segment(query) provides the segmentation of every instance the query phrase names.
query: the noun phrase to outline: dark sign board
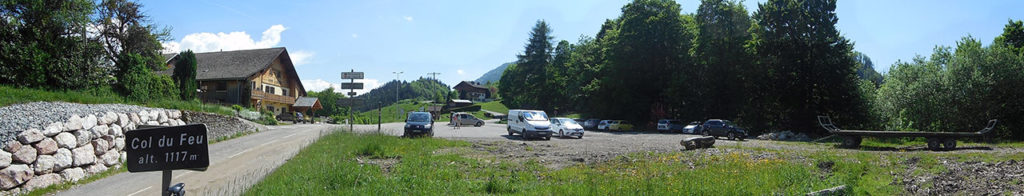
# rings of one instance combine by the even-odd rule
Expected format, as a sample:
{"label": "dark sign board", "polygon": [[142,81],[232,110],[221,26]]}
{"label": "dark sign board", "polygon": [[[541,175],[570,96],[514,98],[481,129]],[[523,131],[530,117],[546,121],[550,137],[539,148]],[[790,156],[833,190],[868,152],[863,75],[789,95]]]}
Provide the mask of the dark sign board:
{"label": "dark sign board", "polygon": [[157,171],[181,169],[199,169],[209,167],[209,162],[207,128],[205,124],[192,124],[190,125],[140,129],[126,132],[125,136],[127,160],[127,168],[129,172],[136,172]]}
{"label": "dark sign board", "polygon": [[364,79],[364,72],[342,72],[341,79]]}
{"label": "dark sign board", "polygon": [[363,89],[363,83],[341,83],[341,89],[354,89],[356,90]]}

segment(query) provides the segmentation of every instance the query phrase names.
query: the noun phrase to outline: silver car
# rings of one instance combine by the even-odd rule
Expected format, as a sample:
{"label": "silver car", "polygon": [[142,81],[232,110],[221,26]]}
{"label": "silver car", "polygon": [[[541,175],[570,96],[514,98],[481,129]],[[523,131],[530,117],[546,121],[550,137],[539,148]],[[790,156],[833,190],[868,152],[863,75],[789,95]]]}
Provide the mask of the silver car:
{"label": "silver car", "polygon": [[464,126],[468,125],[472,125],[478,127],[482,126],[486,123],[484,121],[478,118],[471,114],[462,112],[457,112],[456,114],[455,112],[456,119],[454,119],[461,123],[460,124]]}

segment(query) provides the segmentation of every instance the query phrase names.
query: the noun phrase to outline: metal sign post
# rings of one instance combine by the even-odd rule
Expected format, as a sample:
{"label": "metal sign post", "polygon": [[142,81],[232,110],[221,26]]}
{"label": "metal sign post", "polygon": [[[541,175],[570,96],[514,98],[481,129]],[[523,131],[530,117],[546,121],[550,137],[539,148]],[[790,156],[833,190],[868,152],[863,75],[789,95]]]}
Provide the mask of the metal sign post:
{"label": "metal sign post", "polygon": [[[170,183],[173,169],[187,169],[201,171],[205,171],[209,164],[209,156],[207,136],[207,128],[205,124],[192,124],[190,125],[148,128],[144,127],[125,133],[126,149],[126,166],[128,171],[134,173],[138,172],[163,171],[161,194],[167,196],[172,195]],[[174,194],[183,195],[184,191],[184,184],[180,183],[174,186]]]}
{"label": "metal sign post", "polygon": [[[351,89],[347,94],[352,100],[356,94],[353,90],[363,89],[363,83],[355,83],[354,80],[359,79],[364,79],[364,72],[355,72],[353,68],[350,72],[342,72],[341,79],[345,80],[346,79],[350,80],[350,83],[341,83],[341,89]],[[353,122],[354,120],[352,106],[355,104],[349,104],[349,112],[350,116],[349,120],[350,128],[350,133],[354,128]]]}

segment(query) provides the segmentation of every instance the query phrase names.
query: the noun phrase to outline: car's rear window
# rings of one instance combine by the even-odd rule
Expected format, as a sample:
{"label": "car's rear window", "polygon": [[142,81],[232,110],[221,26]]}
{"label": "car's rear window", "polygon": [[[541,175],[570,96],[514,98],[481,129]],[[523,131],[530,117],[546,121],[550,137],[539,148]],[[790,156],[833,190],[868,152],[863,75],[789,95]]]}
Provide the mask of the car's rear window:
{"label": "car's rear window", "polygon": [[430,120],[430,115],[425,113],[413,113],[409,115],[409,121],[416,122],[429,122]]}

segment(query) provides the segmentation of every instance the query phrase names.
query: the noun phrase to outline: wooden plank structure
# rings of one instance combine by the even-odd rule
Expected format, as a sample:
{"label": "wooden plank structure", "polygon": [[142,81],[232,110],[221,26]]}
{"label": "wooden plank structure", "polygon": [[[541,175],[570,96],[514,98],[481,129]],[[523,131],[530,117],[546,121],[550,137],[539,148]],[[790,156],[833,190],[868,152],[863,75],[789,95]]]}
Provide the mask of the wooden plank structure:
{"label": "wooden plank structure", "polygon": [[[299,97],[292,106],[293,110],[299,113],[304,113],[305,116],[310,117],[311,123],[315,123],[315,118],[312,114],[317,110],[321,110],[323,108],[317,97]],[[304,119],[300,120],[304,122]]]}
{"label": "wooden plank structure", "polygon": [[981,137],[989,132],[994,128],[998,121],[997,119],[990,120],[985,128],[975,132],[922,132],[900,131],[883,131],[861,130],[844,130],[835,126],[829,116],[817,116],[819,125],[832,134],[842,137],[843,141],[840,147],[849,148],[855,148],[859,147],[863,137],[899,138],[904,137],[922,137],[926,138],[929,150],[952,150],[956,149],[956,138],[962,138]]}

